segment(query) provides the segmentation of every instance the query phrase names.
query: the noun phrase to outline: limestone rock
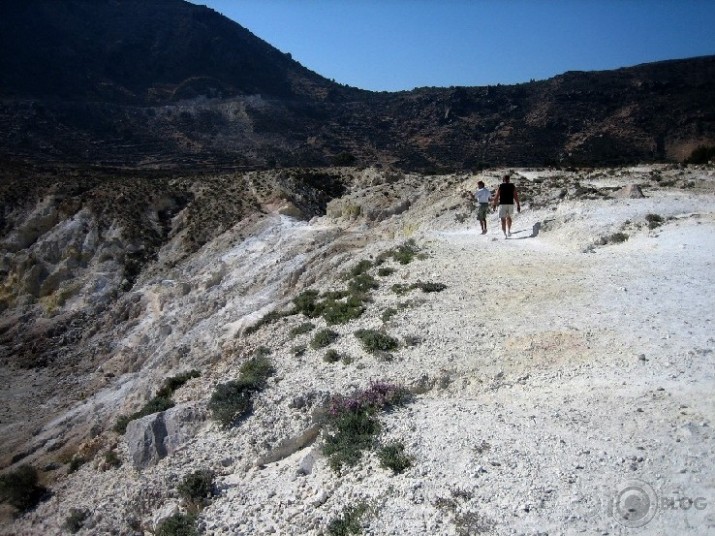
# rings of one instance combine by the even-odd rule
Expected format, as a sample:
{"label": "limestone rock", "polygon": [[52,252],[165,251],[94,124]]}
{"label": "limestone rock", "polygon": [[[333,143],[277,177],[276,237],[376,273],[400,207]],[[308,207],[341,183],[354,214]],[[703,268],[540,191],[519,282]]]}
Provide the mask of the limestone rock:
{"label": "limestone rock", "polygon": [[150,415],[130,422],[127,427],[125,438],[128,447],[131,460],[135,468],[142,469],[155,464],[160,460],[178,449],[189,439],[194,436],[206,419],[205,410],[192,403],[180,405],[165,411]]}

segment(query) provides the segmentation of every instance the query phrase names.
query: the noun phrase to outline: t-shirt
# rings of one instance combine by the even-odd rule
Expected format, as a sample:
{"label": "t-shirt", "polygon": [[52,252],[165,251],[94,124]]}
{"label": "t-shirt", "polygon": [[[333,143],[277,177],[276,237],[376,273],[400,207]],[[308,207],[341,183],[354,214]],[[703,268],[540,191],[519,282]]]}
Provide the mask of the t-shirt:
{"label": "t-shirt", "polygon": [[485,187],[479,189],[475,192],[475,196],[478,202],[481,203],[488,203],[491,196],[491,194],[490,190]]}
{"label": "t-shirt", "polygon": [[512,183],[503,183],[499,185],[499,204],[505,205],[509,205],[514,204],[514,199],[515,185]]}

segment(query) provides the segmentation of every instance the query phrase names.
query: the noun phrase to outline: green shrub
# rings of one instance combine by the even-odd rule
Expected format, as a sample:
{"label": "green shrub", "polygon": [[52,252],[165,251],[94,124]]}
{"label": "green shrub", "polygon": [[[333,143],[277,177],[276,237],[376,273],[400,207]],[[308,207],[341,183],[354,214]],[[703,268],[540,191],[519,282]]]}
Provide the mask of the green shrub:
{"label": "green shrub", "polygon": [[395,442],[384,446],[377,452],[378,458],[382,467],[387,469],[391,469],[395,475],[403,472],[407,469],[412,466],[412,459],[404,453],[404,445],[400,442]]}
{"label": "green shrub", "polygon": [[354,334],[361,342],[364,350],[371,353],[378,351],[383,351],[388,352],[397,349],[400,341],[388,335],[375,330],[367,329],[361,329],[354,332]]}
{"label": "green shrub", "polygon": [[377,415],[379,411],[403,403],[407,400],[407,392],[404,388],[390,384],[376,382],[371,384],[369,388],[362,391],[358,391],[347,397],[338,395],[332,398],[329,404],[326,420],[327,433],[323,447],[323,452],[328,458],[330,467],[337,472],[345,465],[351,466],[356,464],[360,459],[363,451],[369,449],[373,446],[381,428]]}
{"label": "green shrub", "polygon": [[359,317],[365,312],[365,308],[360,298],[352,296],[344,302],[329,299],[322,303],[322,316],[328,325],[344,324]]}
{"label": "green shrub", "polygon": [[259,355],[241,365],[239,379],[217,385],[207,407],[212,412],[212,417],[225,427],[229,426],[248,415],[252,408],[252,397],[254,393],[260,391],[265,387],[267,380],[276,371],[268,358]]}
{"label": "green shrub", "polygon": [[253,325],[249,326],[244,329],[244,333],[247,335],[257,332],[260,328],[266,325],[273,323],[282,318],[290,315],[295,313],[292,311],[288,312],[276,311],[275,310],[270,312],[265,315]]}
{"label": "green shrub", "polygon": [[177,488],[179,495],[193,505],[198,507],[202,507],[208,504],[209,499],[215,495],[214,476],[214,472],[205,468],[204,470],[198,470],[186,475]]}
{"label": "green shrub", "polygon": [[87,462],[85,458],[78,456],[74,456],[70,461],[68,469],[68,475],[74,472]]}
{"label": "green shrub", "polygon": [[426,293],[435,292],[441,292],[448,287],[442,283],[426,282],[413,283],[412,288],[418,288]]}
{"label": "green shrub", "polygon": [[349,276],[354,278],[355,277],[366,273],[373,265],[372,261],[366,260],[362,260],[351,268],[349,272]]}
{"label": "green shrub", "polygon": [[351,293],[356,294],[368,292],[379,287],[378,283],[373,277],[368,274],[360,274],[352,279],[348,284],[348,287]]}
{"label": "green shrub", "polygon": [[306,290],[295,298],[292,300],[295,308],[295,314],[300,313],[309,318],[316,318],[320,316],[321,310],[318,300],[319,292],[315,290]]}
{"label": "green shrub", "polygon": [[395,272],[395,269],[390,267],[382,267],[377,270],[377,275],[383,277],[389,276]]}
{"label": "green shrub", "polygon": [[626,241],[629,237],[626,233],[620,232],[616,232],[606,238],[606,243],[613,244],[621,243]]}
{"label": "green shrub", "polygon": [[291,348],[291,352],[294,357],[299,357],[305,354],[307,347],[304,343],[300,345],[296,345]]}
{"label": "green shrub", "polygon": [[121,460],[117,454],[115,450],[111,449],[106,451],[104,457],[105,463],[108,467],[113,468],[119,468],[122,464]]}
{"label": "green shrub", "polygon": [[21,512],[25,512],[31,509],[39,503],[48,491],[38,483],[38,477],[37,470],[31,466],[26,464],[20,466],[15,470],[0,476],[0,502],[9,504],[17,509]]}
{"label": "green shrub", "polygon": [[294,338],[299,335],[307,333],[311,331],[315,328],[314,324],[310,322],[305,322],[295,327],[290,330],[289,335]]}
{"label": "green shrub", "polygon": [[225,427],[228,427],[249,413],[251,409],[251,402],[252,390],[243,382],[239,380],[229,381],[229,382],[217,385],[208,404],[208,408],[212,413],[212,417]]}
{"label": "green shrub", "polygon": [[393,284],[391,287],[392,292],[398,295],[403,295],[409,292],[413,288],[411,285],[403,284]]}
{"label": "green shrub", "polygon": [[269,377],[275,373],[275,369],[270,360],[262,353],[242,364],[239,370],[240,374],[239,378],[247,387],[253,391],[257,391],[263,389]]}
{"label": "green shrub", "polygon": [[70,508],[70,512],[64,523],[64,528],[73,534],[77,533],[78,531],[82,529],[85,521],[89,516],[90,514],[89,510],[74,508]]}
{"label": "green shrub", "polygon": [[155,532],[155,536],[198,536],[198,531],[196,525],[196,514],[182,514],[178,513],[162,521]]}
{"label": "green shrub", "polygon": [[364,503],[360,503],[353,507],[346,507],[338,518],[332,519],[327,528],[329,536],[341,536],[358,535],[362,533],[361,522],[362,517],[368,511],[368,506]]}
{"label": "green shrub", "polygon": [[328,346],[334,342],[339,337],[338,333],[332,330],[326,328],[317,332],[312,339],[310,344],[313,349],[320,349]]}
{"label": "green shrub", "polygon": [[166,379],[163,385],[157,393],[156,397],[169,399],[174,393],[178,389],[191,379],[200,377],[201,373],[197,370],[192,370]]}
{"label": "green shrub", "polygon": [[396,247],[396,248],[383,252],[378,256],[378,260],[382,261],[387,258],[391,258],[397,262],[404,265],[409,264],[416,256],[420,249],[412,239],[411,239]]}
{"label": "green shrub", "polygon": [[382,321],[385,322],[389,321],[392,317],[398,313],[398,310],[392,307],[388,307],[388,308],[384,310],[381,316]]}
{"label": "green shrub", "polygon": [[654,229],[662,225],[664,221],[663,217],[657,214],[647,214],[645,218],[648,223],[649,229]]}
{"label": "green shrub", "polygon": [[334,363],[340,360],[341,359],[341,355],[337,350],[333,349],[329,349],[326,353],[323,358],[324,361],[328,363]]}

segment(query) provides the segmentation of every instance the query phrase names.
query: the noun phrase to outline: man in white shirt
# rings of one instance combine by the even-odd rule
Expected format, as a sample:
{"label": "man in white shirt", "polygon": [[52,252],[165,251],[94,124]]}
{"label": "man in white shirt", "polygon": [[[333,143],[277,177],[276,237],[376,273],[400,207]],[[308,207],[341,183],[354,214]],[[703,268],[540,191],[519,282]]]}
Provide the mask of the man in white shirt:
{"label": "man in white shirt", "polygon": [[478,181],[478,188],[473,196],[479,204],[477,216],[481,226],[482,232],[481,234],[487,234],[487,212],[491,195],[490,190],[486,188],[483,181]]}

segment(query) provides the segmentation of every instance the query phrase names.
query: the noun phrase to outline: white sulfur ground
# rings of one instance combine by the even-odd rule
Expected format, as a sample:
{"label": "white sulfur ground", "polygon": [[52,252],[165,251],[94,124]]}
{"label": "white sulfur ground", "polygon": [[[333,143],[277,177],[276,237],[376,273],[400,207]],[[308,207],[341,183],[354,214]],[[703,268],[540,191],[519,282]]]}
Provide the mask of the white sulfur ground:
{"label": "white sulfur ground", "polygon": [[[354,323],[333,328],[342,335],[333,346],[356,359],[350,365],[323,363],[321,351],[308,350],[302,358],[292,357],[291,348],[311,337],[292,339],[286,335],[298,318],[259,333],[245,343],[270,347],[279,372],[257,402],[254,415],[239,427],[226,432],[211,424],[179,451],[141,474],[129,469],[99,473],[88,464],[65,480],[52,499],[3,534],[54,534],[71,506],[92,508],[101,519],[80,534],[124,533],[128,507],[139,511],[152,494],[165,495],[182,475],[207,465],[217,470],[221,494],[200,516],[206,535],[320,534],[345,508],[365,500],[373,509],[363,518],[364,535],[715,534],[715,329],[715,199],[712,194],[653,190],[646,199],[563,202],[553,209],[525,210],[515,218],[512,238],[505,240],[493,214],[488,235],[479,235],[477,222],[420,228],[415,237],[429,257],[397,268],[384,282],[368,312]],[[289,403],[302,393],[346,393],[375,379],[415,386],[424,377],[433,387],[406,406],[382,415],[382,442],[402,441],[414,464],[400,476],[381,468],[373,452],[366,454],[360,464],[337,477],[320,454],[319,443],[262,468],[254,467],[255,456],[307,427],[310,415]],[[383,328],[394,337],[418,337],[421,343],[398,350],[393,361],[378,361],[362,351],[351,332],[360,327]],[[223,359],[184,397],[210,396],[212,384],[236,376],[236,360]],[[207,320],[196,340],[232,340],[238,319]],[[444,292],[398,297],[388,290],[392,284],[419,281],[444,282]],[[254,246],[268,256],[309,241],[293,226],[279,239]],[[394,240],[373,241],[351,259],[368,258],[396,244]],[[622,229],[630,236],[624,243],[598,246],[593,241]],[[385,325],[379,317],[384,308],[410,302]],[[653,231],[644,226],[646,214],[660,214],[666,221]],[[297,474],[300,464],[309,464],[315,462],[306,475]],[[329,280],[318,280],[317,288],[329,288]],[[178,498],[162,499],[168,509]],[[91,488],[76,484],[91,477]],[[224,255],[225,263],[244,251]],[[336,259],[335,273],[346,266]]]}

